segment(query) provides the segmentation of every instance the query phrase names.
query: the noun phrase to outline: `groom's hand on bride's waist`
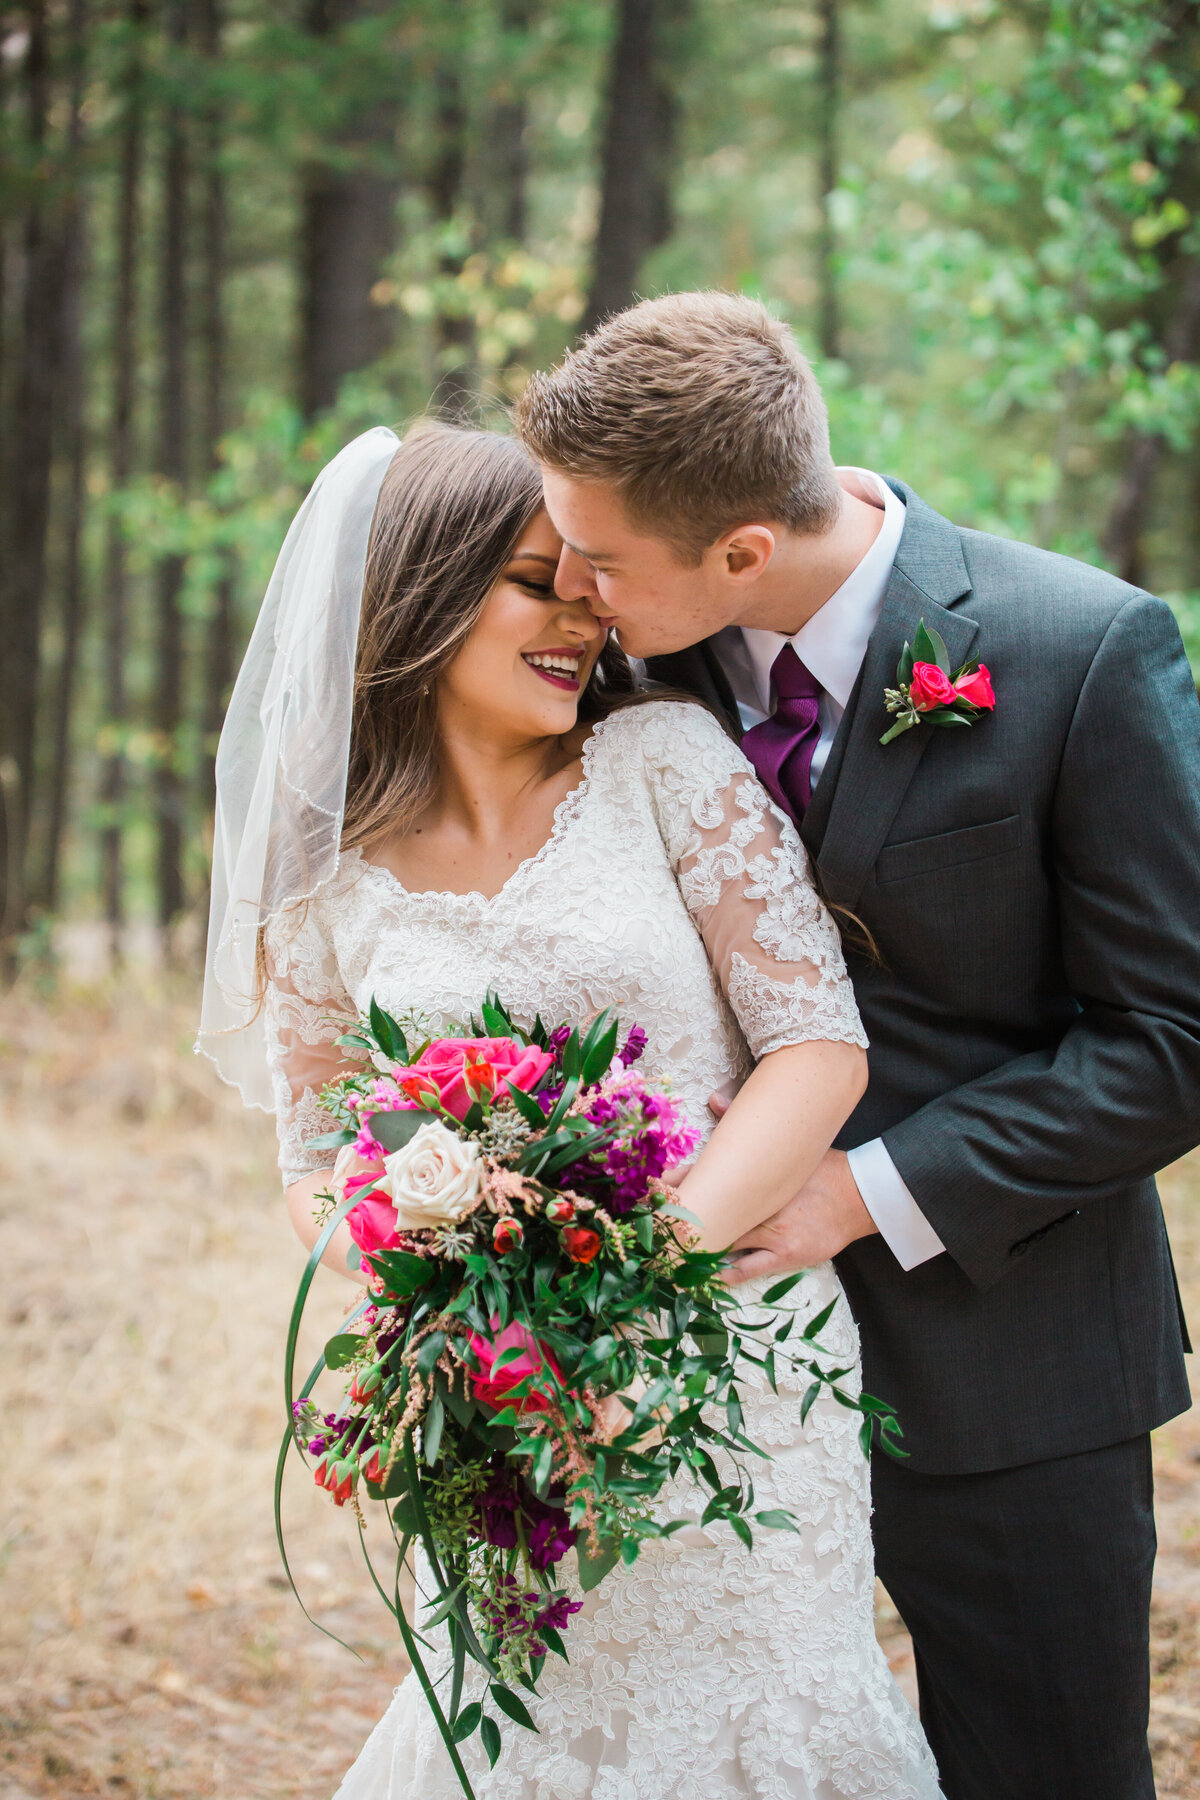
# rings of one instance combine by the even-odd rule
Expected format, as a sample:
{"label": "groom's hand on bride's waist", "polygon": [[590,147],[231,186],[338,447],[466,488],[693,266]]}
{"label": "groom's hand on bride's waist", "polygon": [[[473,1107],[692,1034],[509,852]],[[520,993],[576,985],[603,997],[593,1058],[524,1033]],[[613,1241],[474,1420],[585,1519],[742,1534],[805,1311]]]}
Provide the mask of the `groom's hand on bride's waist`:
{"label": "groom's hand on bride's waist", "polygon": [[828,1151],[804,1187],[785,1206],[741,1237],[731,1247],[731,1264],[726,1279],[731,1286],[755,1278],[780,1275],[813,1266],[832,1258],[854,1240],[877,1233],[877,1228],[862,1199],[843,1151]]}

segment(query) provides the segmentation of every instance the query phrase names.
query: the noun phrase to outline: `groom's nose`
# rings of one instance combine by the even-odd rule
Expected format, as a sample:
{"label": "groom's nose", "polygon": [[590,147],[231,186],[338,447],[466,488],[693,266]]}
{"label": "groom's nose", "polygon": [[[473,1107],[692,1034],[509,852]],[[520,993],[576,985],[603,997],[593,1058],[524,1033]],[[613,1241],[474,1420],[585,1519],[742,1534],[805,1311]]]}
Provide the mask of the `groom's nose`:
{"label": "groom's nose", "polygon": [[565,543],[561,551],[554,582],[555,593],[564,601],[583,601],[590,605],[598,598],[598,590],[593,572],[587,561]]}

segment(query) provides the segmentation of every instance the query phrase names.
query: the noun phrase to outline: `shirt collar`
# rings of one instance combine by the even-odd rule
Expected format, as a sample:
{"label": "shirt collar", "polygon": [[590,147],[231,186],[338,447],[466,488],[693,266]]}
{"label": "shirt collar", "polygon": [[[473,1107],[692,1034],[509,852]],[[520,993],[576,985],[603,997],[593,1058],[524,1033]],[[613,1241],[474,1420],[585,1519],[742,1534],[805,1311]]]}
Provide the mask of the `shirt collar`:
{"label": "shirt collar", "polygon": [[770,670],[781,649],[789,642],[820,685],[842,709],[847,705],[883,602],[906,519],[906,504],[878,474],[848,465],[841,473],[854,474],[879,503],[885,516],[873,544],[841,585],[796,634],[790,636],[748,627],[741,627],[763,713],[770,713],[772,703]]}

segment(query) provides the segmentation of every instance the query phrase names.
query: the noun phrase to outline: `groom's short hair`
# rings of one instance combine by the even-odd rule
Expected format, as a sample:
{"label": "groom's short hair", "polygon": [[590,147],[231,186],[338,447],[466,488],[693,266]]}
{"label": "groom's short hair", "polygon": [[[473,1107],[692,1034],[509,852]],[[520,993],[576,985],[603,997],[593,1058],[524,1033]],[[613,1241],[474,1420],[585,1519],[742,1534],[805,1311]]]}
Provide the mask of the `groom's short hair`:
{"label": "groom's short hair", "polygon": [[827,412],[817,380],[788,327],[753,298],[720,292],[689,292],[644,301],[604,321],[551,372],[532,375],[516,410],[516,426],[528,449],[544,464],[576,479],[612,482],[634,522],[671,540],[685,557],[697,563],[706,548],[739,523],[777,521],[797,533],[822,533],[836,522],[841,498],[830,451]]}

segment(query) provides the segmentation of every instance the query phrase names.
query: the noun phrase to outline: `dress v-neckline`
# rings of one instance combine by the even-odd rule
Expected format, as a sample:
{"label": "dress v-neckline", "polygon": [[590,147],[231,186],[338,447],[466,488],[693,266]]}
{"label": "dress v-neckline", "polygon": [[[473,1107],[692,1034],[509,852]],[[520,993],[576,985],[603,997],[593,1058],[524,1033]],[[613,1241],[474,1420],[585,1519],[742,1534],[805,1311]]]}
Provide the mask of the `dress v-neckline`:
{"label": "dress v-neckline", "polygon": [[491,908],[501,901],[512,886],[546,860],[579,816],[590,788],[592,755],[612,714],[596,722],[581,751],[581,778],[556,805],[549,834],[540,846],[520,862],[492,895],[473,890],[410,889],[388,866],[369,860],[358,847],[342,853],[341,864],[343,868],[354,861],[362,871],[378,877],[404,899],[415,902],[436,902],[460,909],[468,904],[478,908]]}

